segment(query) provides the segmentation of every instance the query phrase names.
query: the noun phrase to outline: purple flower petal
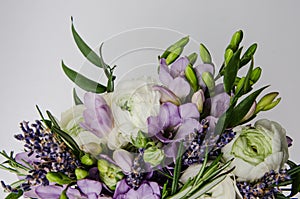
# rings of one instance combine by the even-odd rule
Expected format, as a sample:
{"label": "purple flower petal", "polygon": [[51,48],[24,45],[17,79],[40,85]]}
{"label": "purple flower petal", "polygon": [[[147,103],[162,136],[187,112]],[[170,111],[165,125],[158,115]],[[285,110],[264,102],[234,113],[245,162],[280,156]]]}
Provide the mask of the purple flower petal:
{"label": "purple flower petal", "polygon": [[199,65],[194,68],[199,84],[204,91],[206,87],[206,86],[202,79],[202,76],[203,72],[210,72],[213,76],[215,72],[214,66],[210,64],[201,64]]}
{"label": "purple flower petal", "polygon": [[85,122],[81,124],[82,127],[90,131],[100,138],[104,137],[110,132],[113,127],[113,116],[110,108],[107,104],[103,97],[99,95],[91,93],[86,93],[84,97],[84,105],[86,106],[86,110],[84,110],[83,115]]}
{"label": "purple flower petal", "polygon": [[196,120],[191,118],[188,118],[184,120],[184,121],[180,127],[179,127],[175,136],[173,139],[175,141],[179,141],[183,139],[190,134],[195,132],[195,130],[197,131],[201,129],[201,127],[200,123]]}
{"label": "purple flower petal", "polygon": [[67,189],[66,194],[69,199],[79,199],[77,198],[84,199],[89,199],[77,189],[73,188],[72,189],[71,187]]}
{"label": "purple flower petal", "polygon": [[170,90],[167,87],[163,86],[156,85],[152,87],[154,91],[159,91],[161,95],[160,100],[161,103],[170,102],[176,105],[180,105],[180,103],[181,103],[179,98]]}
{"label": "purple flower petal", "polygon": [[182,99],[184,98],[190,93],[191,89],[190,85],[185,78],[181,77],[176,77],[173,81],[172,80],[168,86],[171,91],[174,92],[175,95]]}
{"label": "purple flower petal", "polygon": [[29,152],[19,152],[21,153],[17,153],[15,157],[16,162],[17,162],[27,167],[29,163],[30,164],[31,164],[35,162],[40,162],[41,160],[40,158],[36,158],[36,154],[34,153],[30,156],[28,156]]}
{"label": "purple flower petal", "polygon": [[218,118],[229,108],[230,102],[230,97],[226,92],[219,94],[211,98],[211,115]]}
{"label": "purple flower petal", "polygon": [[113,158],[117,165],[118,166],[126,173],[129,173],[131,170],[133,162],[134,157],[133,156],[131,153],[123,149],[119,149],[113,152]]}
{"label": "purple flower petal", "polygon": [[160,62],[159,74],[159,78],[161,82],[162,84],[163,82],[163,84],[168,86],[169,84],[173,79],[171,75],[170,76],[170,71],[166,63],[166,60],[165,59],[161,59]]}
{"label": "purple flower petal", "polygon": [[81,180],[77,181],[77,184],[80,189],[83,193],[87,195],[92,193],[96,193],[94,194],[99,195],[101,192],[102,188],[102,184],[100,182],[92,180],[86,179]]}
{"label": "purple flower petal", "polygon": [[200,115],[199,110],[198,112],[197,106],[193,103],[187,103],[185,104],[184,104],[180,106],[179,107],[180,117],[183,118],[192,118],[199,119]]}
{"label": "purple flower petal", "polygon": [[36,188],[36,193],[40,198],[45,199],[59,199],[60,196],[64,189],[65,188],[58,186],[54,185],[51,185],[47,186],[40,186]]}
{"label": "purple flower petal", "polygon": [[187,57],[182,57],[178,59],[172,64],[172,65],[170,69],[170,73],[173,78],[180,77],[178,76],[183,77],[185,76],[185,69],[186,67],[189,63],[189,61]]}

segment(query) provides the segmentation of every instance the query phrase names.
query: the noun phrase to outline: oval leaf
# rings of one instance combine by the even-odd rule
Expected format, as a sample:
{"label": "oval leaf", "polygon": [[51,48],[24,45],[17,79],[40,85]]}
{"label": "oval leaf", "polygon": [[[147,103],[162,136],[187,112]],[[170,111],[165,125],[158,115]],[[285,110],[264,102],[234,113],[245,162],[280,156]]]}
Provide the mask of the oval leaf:
{"label": "oval leaf", "polygon": [[66,66],[62,60],[62,67],[65,73],[69,78],[71,80],[77,85],[84,90],[89,92],[98,93],[102,93],[106,91],[106,87],[96,82],[91,80],[76,72]]}

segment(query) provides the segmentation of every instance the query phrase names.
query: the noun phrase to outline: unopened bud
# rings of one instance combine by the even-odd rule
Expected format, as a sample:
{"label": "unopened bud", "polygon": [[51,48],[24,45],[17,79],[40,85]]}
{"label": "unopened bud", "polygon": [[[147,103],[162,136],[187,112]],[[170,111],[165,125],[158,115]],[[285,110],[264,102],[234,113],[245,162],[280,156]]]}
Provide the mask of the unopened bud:
{"label": "unopened bud", "polygon": [[197,59],[197,53],[193,53],[191,54],[187,57],[191,65],[194,65]]}
{"label": "unopened bud", "polygon": [[205,84],[211,93],[212,91],[213,93],[215,86],[215,81],[213,75],[209,72],[203,72],[202,75],[202,79]]}
{"label": "unopened bud", "polygon": [[273,108],[280,102],[281,98],[278,98],[278,99],[274,101],[274,99],[280,94],[277,92],[272,92],[265,95],[265,96],[261,98],[259,102],[258,101],[255,113],[257,113],[261,111],[265,111],[269,110]]}
{"label": "unopened bud", "polygon": [[228,64],[234,53],[233,53],[232,49],[227,49],[225,52],[224,59],[225,57],[225,66]]}
{"label": "unopened bud", "polygon": [[168,65],[172,63],[179,57],[183,50],[183,48],[181,47],[179,47],[170,52],[166,59],[166,64]]}
{"label": "unopened bud", "polygon": [[94,164],[95,163],[95,159],[90,156],[92,155],[88,154],[83,155],[80,159],[82,164],[90,166]]}
{"label": "unopened bud", "polygon": [[186,78],[194,91],[197,91],[198,89],[198,80],[195,72],[191,65],[187,65],[189,66],[186,66],[185,70],[185,74]]}
{"label": "unopened bud", "polygon": [[238,49],[239,45],[243,38],[243,34],[242,30],[238,30],[240,31],[235,32],[232,37],[229,45],[227,48],[229,48],[233,50],[234,52]]}
{"label": "unopened bud", "polygon": [[205,63],[211,64],[212,63],[212,59],[210,54],[208,50],[204,45],[205,44],[200,44],[200,56],[204,64]]}
{"label": "unopened bud", "polygon": [[185,46],[189,41],[189,36],[186,36],[175,43],[168,47],[160,57],[163,58],[165,58],[166,59],[171,52],[176,51],[174,50],[178,48],[178,47],[183,49]]}
{"label": "unopened bud", "polygon": [[180,99],[171,91],[166,87],[157,85],[155,85],[154,87],[153,85],[153,90],[158,91],[159,91],[161,95],[160,100],[161,103],[170,102],[176,105],[180,105],[181,103]]}
{"label": "unopened bud", "polygon": [[145,136],[142,132],[143,131],[138,131],[138,133],[136,139],[132,139],[132,142],[135,147],[140,148],[145,148],[148,142],[147,138]]}
{"label": "unopened bud", "polygon": [[192,99],[191,98],[192,103],[196,104],[197,108],[200,113],[203,111],[203,106],[205,99],[203,90],[199,89],[201,90],[199,90],[193,94]]}
{"label": "unopened bud", "polygon": [[244,117],[241,122],[247,121],[249,119],[255,114],[256,108],[256,102],[254,102],[250,108],[248,112]]}
{"label": "unopened bud", "polygon": [[88,171],[78,168],[75,169],[75,173],[77,180],[78,180],[86,178],[89,174]]}

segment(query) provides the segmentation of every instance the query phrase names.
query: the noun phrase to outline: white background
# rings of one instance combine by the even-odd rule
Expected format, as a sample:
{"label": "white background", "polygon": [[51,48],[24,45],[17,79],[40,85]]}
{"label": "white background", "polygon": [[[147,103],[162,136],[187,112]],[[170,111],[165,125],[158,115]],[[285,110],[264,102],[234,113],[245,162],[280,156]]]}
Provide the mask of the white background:
{"label": "white background", "polygon": [[[27,0],[29,1],[1,1],[0,12],[0,116],[1,149],[18,151],[22,147],[12,136],[18,132],[18,123],[23,120],[33,120],[39,118],[35,108],[36,103],[44,110],[49,109],[59,118],[61,112],[72,106],[72,97],[71,90],[74,86],[63,73],[60,64],[62,59],[72,68],[82,70],[85,60],[76,47],[71,35],[70,26],[70,16],[74,17],[77,30],[92,47],[97,47],[101,42],[120,32],[135,28],[150,27],[158,27],[174,29],[200,42],[205,43],[212,53],[216,67],[220,65],[223,59],[223,52],[233,32],[240,29],[244,31],[244,45],[247,46],[256,41],[259,45],[256,55],[255,64],[263,68],[263,76],[259,85],[271,84],[267,91],[279,91],[282,100],[277,108],[267,113],[262,113],[260,117],[264,117],[277,121],[284,126],[288,133],[294,140],[293,146],[290,150],[291,159],[300,162],[299,152],[300,148],[299,121],[299,92],[300,80],[299,76],[300,34],[299,24],[300,20],[300,1],[292,0],[281,1],[267,0],[263,1],[259,0],[245,1],[238,0],[222,1],[139,1],[97,1],[52,1],[47,2]],[[0,178],[11,183],[15,177],[4,172],[0,171]],[[166,47],[166,41],[155,41]],[[148,35],[149,41],[156,39]],[[128,44],[124,40],[120,47]],[[0,198],[5,197],[1,191]]]}

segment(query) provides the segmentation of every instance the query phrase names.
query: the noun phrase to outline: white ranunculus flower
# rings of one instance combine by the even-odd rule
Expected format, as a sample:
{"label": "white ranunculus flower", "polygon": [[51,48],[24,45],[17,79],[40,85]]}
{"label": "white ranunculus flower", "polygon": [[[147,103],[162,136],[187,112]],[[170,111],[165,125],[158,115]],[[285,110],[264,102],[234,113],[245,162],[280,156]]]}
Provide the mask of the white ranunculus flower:
{"label": "white ranunculus flower", "polygon": [[110,97],[112,103],[108,102],[111,106],[114,119],[114,124],[118,129],[126,137],[132,139],[136,138],[139,131],[147,132],[147,118],[150,116],[154,116],[158,114],[160,105],[160,93],[152,88],[155,83],[155,81],[149,77],[144,77],[136,79],[128,80],[119,82],[112,95],[112,96],[107,97],[107,101]]}
{"label": "white ranunculus flower", "polygon": [[84,121],[83,116],[83,111],[85,110],[85,106],[83,105],[77,105],[73,107],[62,113],[61,116],[60,127],[74,139],[81,149],[92,154],[97,154],[101,152],[101,148],[99,144],[101,141],[99,138],[92,133],[82,128],[81,129],[80,123]]}
{"label": "white ranunculus flower", "polygon": [[[225,199],[223,198],[230,199],[241,199],[242,197],[237,188],[235,180],[232,174],[228,174],[225,179],[215,186],[208,192],[201,196],[200,197],[199,199]],[[188,180],[189,178],[193,178],[197,175],[201,168],[202,164],[195,164],[190,166],[185,170],[180,179],[181,182],[185,184]]]}
{"label": "white ranunculus flower", "polygon": [[262,177],[267,172],[273,170],[277,171],[283,167],[289,156],[287,143],[286,136],[286,132],[278,123],[264,119],[255,122],[254,127],[244,127],[240,126],[233,129],[236,133],[236,135],[234,139],[224,147],[222,149],[223,155],[223,159],[227,161],[234,158],[233,162],[231,163],[231,167],[235,166],[233,173],[238,177],[237,180],[240,181],[253,181]]}

